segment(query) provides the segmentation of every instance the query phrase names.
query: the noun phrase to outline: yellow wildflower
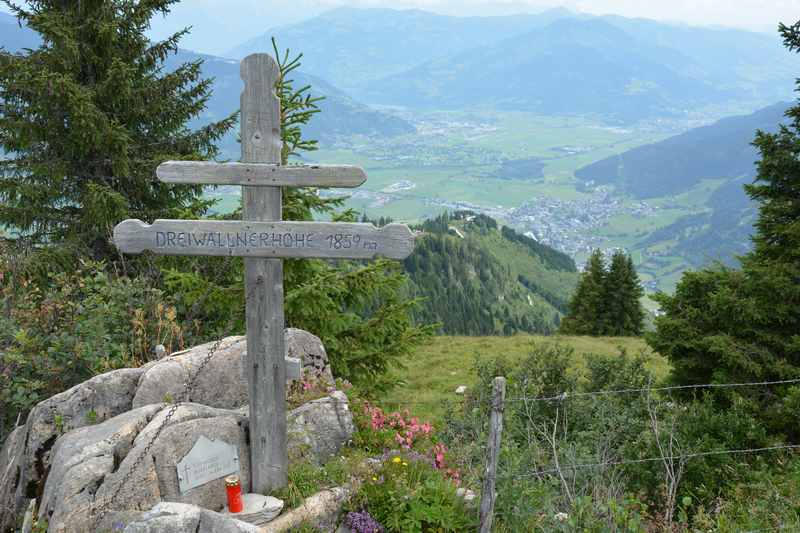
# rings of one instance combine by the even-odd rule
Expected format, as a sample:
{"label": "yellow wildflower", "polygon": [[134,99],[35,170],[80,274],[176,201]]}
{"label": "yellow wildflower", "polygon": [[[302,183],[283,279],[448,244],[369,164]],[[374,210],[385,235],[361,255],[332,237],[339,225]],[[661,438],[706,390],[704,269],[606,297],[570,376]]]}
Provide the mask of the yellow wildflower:
{"label": "yellow wildflower", "polygon": [[401,461],[400,457],[394,457],[392,461],[397,464],[397,463],[401,463]]}
{"label": "yellow wildflower", "polygon": [[405,467],[409,465],[408,464],[407,462],[403,462],[402,465],[403,466]]}

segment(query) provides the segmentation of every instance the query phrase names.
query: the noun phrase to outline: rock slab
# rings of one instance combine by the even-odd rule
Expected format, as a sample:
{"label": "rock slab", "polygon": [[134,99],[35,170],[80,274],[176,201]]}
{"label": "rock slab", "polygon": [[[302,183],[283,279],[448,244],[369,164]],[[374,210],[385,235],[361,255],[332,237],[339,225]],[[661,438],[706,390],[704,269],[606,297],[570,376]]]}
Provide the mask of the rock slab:
{"label": "rock slab", "polygon": [[164,502],[156,505],[150,510],[146,512],[138,519],[125,525],[121,533],[259,533],[260,529],[255,526],[227,516],[192,505],[177,503],[168,503]]}
{"label": "rock slab", "polygon": [[343,392],[335,391],[325,398],[309,402],[289,412],[287,426],[289,459],[295,461],[305,459],[321,464],[334,455],[349,441],[355,429],[347,398]]}
{"label": "rock slab", "polygon": [[221,514],[255,525],[263,525],[275,519],[281,512],[284,506],[284,502],[278,498],[252,493],[242,494],[243,511],[236,513],[230,513],[227,509]]}
{"label": "rock slab", "polygon": [[[183,493],[179,489],[177,466],[201,437],[224,442],[236,446],[240,464],[239,474],[243,488],[250,485],[249,440],[248,420],[241,410],[225,410],[197,404],[179,404],[156,438],[152,440],[172,409],[163,403],[141,407],[117,416],[98,425],[76,429],[59,438],[52,450],[52,468],[45,484],[39,516],[49,520],[49,533],[94,532],[99,509],[106,508],[109,515],[143,512],[162,502],[190,504],[214,511],[223,511],[227,500],[223,476]],[[351,438],[354,427],[346,396],[340,392],[334,392],[328,397],[310,402],[289,412],[287,417],[290,457],[321,463],[334,454]],[[280,513],[284,502],[273,498],[265,499],[253,519],[254,523],[265,524]],[[173,525],[186,517],[172,517],[163,519]]]}

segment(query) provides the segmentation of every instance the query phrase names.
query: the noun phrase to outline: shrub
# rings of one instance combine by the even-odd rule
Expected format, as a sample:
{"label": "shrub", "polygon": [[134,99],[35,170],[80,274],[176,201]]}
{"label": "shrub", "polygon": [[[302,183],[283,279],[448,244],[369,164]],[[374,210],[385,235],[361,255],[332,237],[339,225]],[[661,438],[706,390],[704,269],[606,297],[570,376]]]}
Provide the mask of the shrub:
{"label": "shrub", "polygon": [[[768,446],[776,443],[769,438],[764,421],[752,416],[753,406],[735,396],[728,409],[723,409],[707,395],[686,403],[674,402],[666,391],[636,391],[657,386],[642,357],[621,353],[615,357],[588,355],[584,371],[574,367],[572,350],[558,345],[535,344],[528,357],[511,368],[502,358],[477,363],[478,385],[469,391],[460,410],[450,412],[442,435],[465,479],[473,483],[481,476],[487,437],[491,382],[496,375],[507,376],[507,401],[504,412],[503,445],[500,458],[497,509],[500,523],[510,531],[533,530],[564,530],[561,525],[592,531],[607,529],[624,531],[644,521],[667,529],[680,521],[687,522],[752,479],[754,469],[763,469],[775,455],[718,454],[672,461],[673,469],[669,472],[663,457]],[[571,518],[556,525],[549,517],[563,512]]]}
{"label": "shrub", "polygon": [[24,414],[35,404],[99,373],[126,366],[137,366],[151,359],[155,345],[162,344],[169,350],[183,348],[182,330],[177,323],[175,310],[159,290],[149,287],[144,281],[112,276],[105,272],[103,263],[83,261],[74,272],[53,274],[48,283],[33,282],[25,278],[7,278],[0,288],[3,298],[13,302],[7,314],[0,317],[0,407],[5,419],[1,423],[7,428],[19,414]]}

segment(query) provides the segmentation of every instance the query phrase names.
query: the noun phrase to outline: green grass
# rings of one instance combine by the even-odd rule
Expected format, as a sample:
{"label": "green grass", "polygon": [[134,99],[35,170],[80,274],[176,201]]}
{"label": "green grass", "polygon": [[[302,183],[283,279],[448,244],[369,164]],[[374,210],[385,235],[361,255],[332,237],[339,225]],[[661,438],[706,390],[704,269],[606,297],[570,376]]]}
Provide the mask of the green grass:
{"label": "green grass", "polygon": [[446,408],[445,401],[457,398],[454,392],[459,385],[473,386],[476,377],[473,366],[475,359],[489,359],[502,355],[512,362],[521,360],[528,355],[532,344],[538,342],[564,342],[575,349],[573,369],[580,374],[585,368],[586,354],[617,355],[620,347],[630,354],[645,352],[649,360],[648,366],[659,379],[665,377],[669,370],[669,365],[664,358],[650,350],[641,338],[613,337],[600,338],[577,336],[559,336],[547,337],[527,335],[517,335],[509,337],[486,337],[440,336],[432,338],[429,344],[418,348],[415,354],[405,362],[408,368],[400,374],[407,384],[393,389],[381,403],[388,409],[408,408],[415,414],[434,423],[441,422]]}

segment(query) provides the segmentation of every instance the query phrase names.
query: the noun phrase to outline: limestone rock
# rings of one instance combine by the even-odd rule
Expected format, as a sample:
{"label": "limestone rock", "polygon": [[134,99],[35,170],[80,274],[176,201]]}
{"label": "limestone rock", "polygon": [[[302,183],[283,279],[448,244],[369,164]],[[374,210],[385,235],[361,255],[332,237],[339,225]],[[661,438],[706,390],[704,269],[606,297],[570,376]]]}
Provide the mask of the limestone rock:
{"label": "limestone rock", "polygon": [[250,524],[192,505],[187,504],[162,502],[156,505],[149,511],[143,514],[138,520],[128,523],[122,531],[126,533],[259,533],[261,529]]}
{"label": "limestone rock", "polygon": [[[221,440],[237,447],[239,462],[239,474],[243,486],[249,485],[249,448],[247,442],[247,423],[244,417],[235,412],[211,408],[194,404],[182,404],[178,409],[153,444],[145,458],[137,467],[133,475],[123,488],[130,495],[117,502],[117,506],[124,505],[126,509],[148,509],[160,501],[166,501],[198,505],[206,509],[221,510],[226,502],[226,494],[222,477],[181,494],[178,481],[177,466],[201,436],[214,440]],[[97,497],[104,498],[111,494],[122,481],[125,474],[140,457],[167,413],[166,409],[156,415],[136,439],[132,450],[123,460],[117,472],[109,476],[98,490]]]}
{"label": "limestone rock", "polygon": [[24,492],[21,487],[20,480],[24,463],[23,458],[25,446],[25,429],[24,426],[15,428],[7,437],[0,451],[0,510],[11,510],[0,512],[0,532],[14,527],[17,516],[24,508],[26,500]]}
{"label": "limestone rock", "polygon": [[305,458],[320,464],[332,456],[338,453],[342,446],[349,441],[354,431],[354,426],[346,395],[340,391],[335,391],[328,397],[309,402],[291,411],[288,415],[287,427],[289,456],[290,460]]}
{"label": "limestone rock", "polygon": [[49,532],[70,533],[74,531],[90,531],[92,527],[90,516],[97,488],[114,470],[119,460],[127,455],[136,436],[147,424],[162,406],[151,405],[119,415],[103,423],[74,430],[58,439],[52,451],[53,461],[42,496],[39,513],[39,518],[47,518],[49,522]]}
{"label": "limestone rock", "polygon": [[[89,380],[38,404],[30,413],[24,428],[15,430],[15,437],[9,436],[2,452],[13,458],[14,464],[0,463],[0,507],[13,511],[0,513],[0,532],[13,527],[15,518],[23,512],[27,500],[34,497],[47,476],[50,466],[51,449],[60,435],[71,430],[104,421],[131,409],[131,401],[144,368],[117,370],[94,377]],[[10,475],[5,475],[5,470],[9,468]]]}
{"label": "limestone rock", "polygon": [[[228,337],[222,341],[201,375],[197,376],[196,384],[189,400],[193,403],[228,409],[237,408],[247,403],[247,387],[244,377],[242,364],[246,354],[246,339],[242,337]],[[140,380],[138,389],[132,403],[134,408],[145,405],[167,401],[183,401],[182,394],[186,383],[194,374],[215,343],[211,342],[165,357],[149,367]]]}
{"label": "limestone rock", "polygon": [[[31,410],[25,426],[15,429],[4,441],[0,453],[0,533],[16,527],[30,499],[42,495],[40,508],[51,516],[78,516],[100,494],[106,494],[125,466],[134,460],[129,452],[131,446],[139,450],[144,437],[156,429],[157,421],[141,429],[152,418],[161,419],[165,414],[163,400],[177,401],[191,372],[197,368],[211,347],[210,343],[150,363],[138,369],[121,369],[97,376],[39,404]],[[247,345],[244,337],[223,338],[218,352],[197,380],[192,397],[199,405],[179,407],[169,426],[200,419],[226,419],[221,426],[232,435],[237,433],[241,459],[250,459],[245,446],[247,432],[246,407],[240,412],[225,410],[247,406],[247,388],[241,367]],[[328,398],[299,408],[289,415],[290,449],[299,450],[319,461],[336,452],[352,433],[352,418],[347,407]],[[133,501],[133,510],[148,510],[174,488],[166,474],[173,465],[155,464],[151,456],[131,483],[141,492]],[[318,338],[301,330],[288,329],[286,333],[287,351],[299,372],[300,360],[313,372],[331,376],[324,348]],[[160,446],[167,446],[174,435],[159,437]],[[196,432],[189,431],[185,438],[193,438]],[[72,456],[85,459],[74,462]]]}
{"label": "limestone rock", "polygon": [[93,531],[93,524],[90,512],[96,503],[108,502],[124,481],[118,496],[107,510],[144,511],[163,501],[198,504],[210,509],[221,509],[225,499],[224,481],[219,479],[181,494],[178,488],[176,464],[186,455],[200,435],[215,439],[222,439],[237,446],[240,459],[240,475],[246,483],[249,478],[249,452],[246,442],[246,421],[236,413],[193,404],[180,404],[146,455],[143,452],[168,413],[169,407],[157,403],[128,412],[102,424],[73,431],[58,440],[53,451],[53,467],[45,487],[39,516],[49,518],[49,532]]}
{"label": "limestone rock", "polygon": [[[247,404],[247,381],[244,367],[246,359],[246,337],[236,336],[223,339],[201,375],[197,376],[197,381],[189,401],[222,409],[235,409]],[[163,358],[145,368],[132,403],[134,408],[167,401],[182,401],[181,395],[186,383],[202,363],[215,343],[211,342]],[[290,328],[285,331],[287,371],[287,380],[298,379],[302,368],[314,375],[320,375],[328,381],[333,382],[325,351],[319,338],[302,330]]]}
{"label": "limestone rock", "polygon": [[334,381],[327,354],[323,344],[318,337],[306,331],[294,328],[287,328],[285,332],[285,340],[287,352],[287,356],[297,358],[301,360],[303,373],[326,381],[332,384]]}

